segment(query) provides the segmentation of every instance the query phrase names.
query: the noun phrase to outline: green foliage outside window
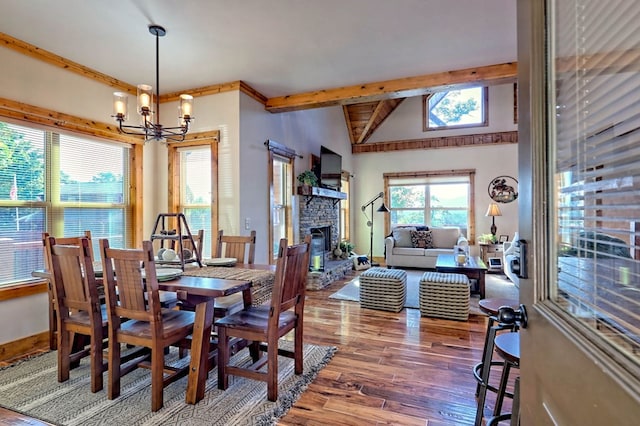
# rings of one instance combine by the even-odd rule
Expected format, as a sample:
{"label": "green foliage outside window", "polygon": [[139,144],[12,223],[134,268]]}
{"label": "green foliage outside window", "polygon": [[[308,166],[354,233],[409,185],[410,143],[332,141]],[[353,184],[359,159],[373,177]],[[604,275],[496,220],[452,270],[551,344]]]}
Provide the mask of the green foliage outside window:
{"label": "green foliage outside window", "polygon": [[[36,200],[44,193],[44,158],[43,151],[35,148],[32,143],[21,134],[12,130],[6,123],[0,122],[0,199],[11,200],[11,190],[14,185],[14,176],[18,200]],[[19,172],[29,170],[29,173]]]}
{"label": "green foliage outside window", "polygon": [[455,127],[461,127],[484,126],[488,124],[486,111],[487,101],[487,91],[485,87],[474,87],[471,88],[438,92],[425,96],[424,104],[425,124],[425,130],[443,129]]}
{"label": "green foliage outside window", "polygon": [[423,224],[431,226],[458,226],[467,229],[469,220],[468,213],[469,209],[468,183],[456,183],[434,184],[424,184],[389,186],[391,215],[391,225]]}

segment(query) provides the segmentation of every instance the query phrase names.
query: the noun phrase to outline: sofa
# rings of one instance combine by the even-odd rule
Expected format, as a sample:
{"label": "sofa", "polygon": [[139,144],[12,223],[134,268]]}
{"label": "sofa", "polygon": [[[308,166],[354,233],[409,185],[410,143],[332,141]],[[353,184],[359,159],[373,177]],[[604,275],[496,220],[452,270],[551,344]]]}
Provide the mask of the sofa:
{"label": "sofa", "polygon": [[518,242],[519,240],[519,234],[516,232],[511,242],[508,241],[503,244],[503,270],[506,276],[519,288],[519,279],[518,274],[520,266],[520,250]]}
{"label": "sofa", "polygon": [[438,254],[453,254],[454,246],[468,247],[468,241],[458,227],[437,227],[415,226],[398,226],[393,229],[391,234],[385,238],[385,257],[387,267],[408,267],[426,269],[434,269]]}

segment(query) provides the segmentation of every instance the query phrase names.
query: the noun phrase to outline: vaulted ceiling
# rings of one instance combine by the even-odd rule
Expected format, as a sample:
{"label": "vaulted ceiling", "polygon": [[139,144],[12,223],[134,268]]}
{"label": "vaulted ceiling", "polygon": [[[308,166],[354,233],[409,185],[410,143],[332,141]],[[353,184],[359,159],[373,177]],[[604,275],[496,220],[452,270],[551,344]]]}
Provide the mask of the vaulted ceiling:
{"label": "vaulted ceiling", "polygon": [[147,30],[150,23],[166,27],[167,35],[160,39],[160,87],[165,99],[179,92],[209,93],[237,83],[261,102],[269,112],[279,112],[342,104],[352,144],[362,144],[403,99],[439,88],[449,88],[476,82],[497,84],[516,80],[516,3],[512,0],[322,0],[186,0],[178,4],[172,0],[131,0],[119,2],[76,0],[3,0],[0,10],[0,40],[8,45],[15,39],[85,68],[119,84],[155,83],[155,39]]}

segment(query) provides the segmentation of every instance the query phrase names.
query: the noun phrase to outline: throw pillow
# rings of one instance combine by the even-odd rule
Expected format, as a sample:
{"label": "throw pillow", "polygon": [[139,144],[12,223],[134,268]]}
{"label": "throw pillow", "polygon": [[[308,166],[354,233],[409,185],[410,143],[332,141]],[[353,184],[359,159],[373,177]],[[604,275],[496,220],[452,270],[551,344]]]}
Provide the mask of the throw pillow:
{"label": "throw pillow", "polygon": [[433,248],[432,234],[431,231],[412,231],[411,236],[412,246],[416,248],[423,248],[427,249],[429,248]]}
{"label": "throw pillow", "polygon": [[354,270],[365,270],[371,267],[368,257],[363,255],[357,255],[353,257]]}
{"label": "throw pillow", "polygon": [[400,227],[393,230],[393,237],[395,241],[394,247],[413,247],[411,236],[411,232],[417,229],[414,227]]}

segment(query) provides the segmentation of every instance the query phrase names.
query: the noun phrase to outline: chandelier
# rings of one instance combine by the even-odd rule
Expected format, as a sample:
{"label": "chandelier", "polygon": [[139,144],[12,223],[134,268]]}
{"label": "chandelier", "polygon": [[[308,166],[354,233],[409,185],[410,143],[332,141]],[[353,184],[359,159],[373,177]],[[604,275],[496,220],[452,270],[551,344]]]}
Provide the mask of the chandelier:
{"label": "chandelier", "polygon": [[123,124],[128,118],[128,94],[124,92],[115,92],[113,102],[113,117],[119,124],[119,132],[126,134],[144,136],[145,141],[153,140],[160,141],[170,140],[175,141],[183,141],[189,129],[189,124],[192,119],[193,103],[193,96],[185,94],[180,95],[178,111],[178,127],[164,127],[159,121],[159,37],[166,35],[166,30],[160,25],[149,25],[149,32],[156,37],[156,91],[154,95],[152,86],[144,84],[137,85],[137,112],[141,117],[141,125],[137,126]]}

